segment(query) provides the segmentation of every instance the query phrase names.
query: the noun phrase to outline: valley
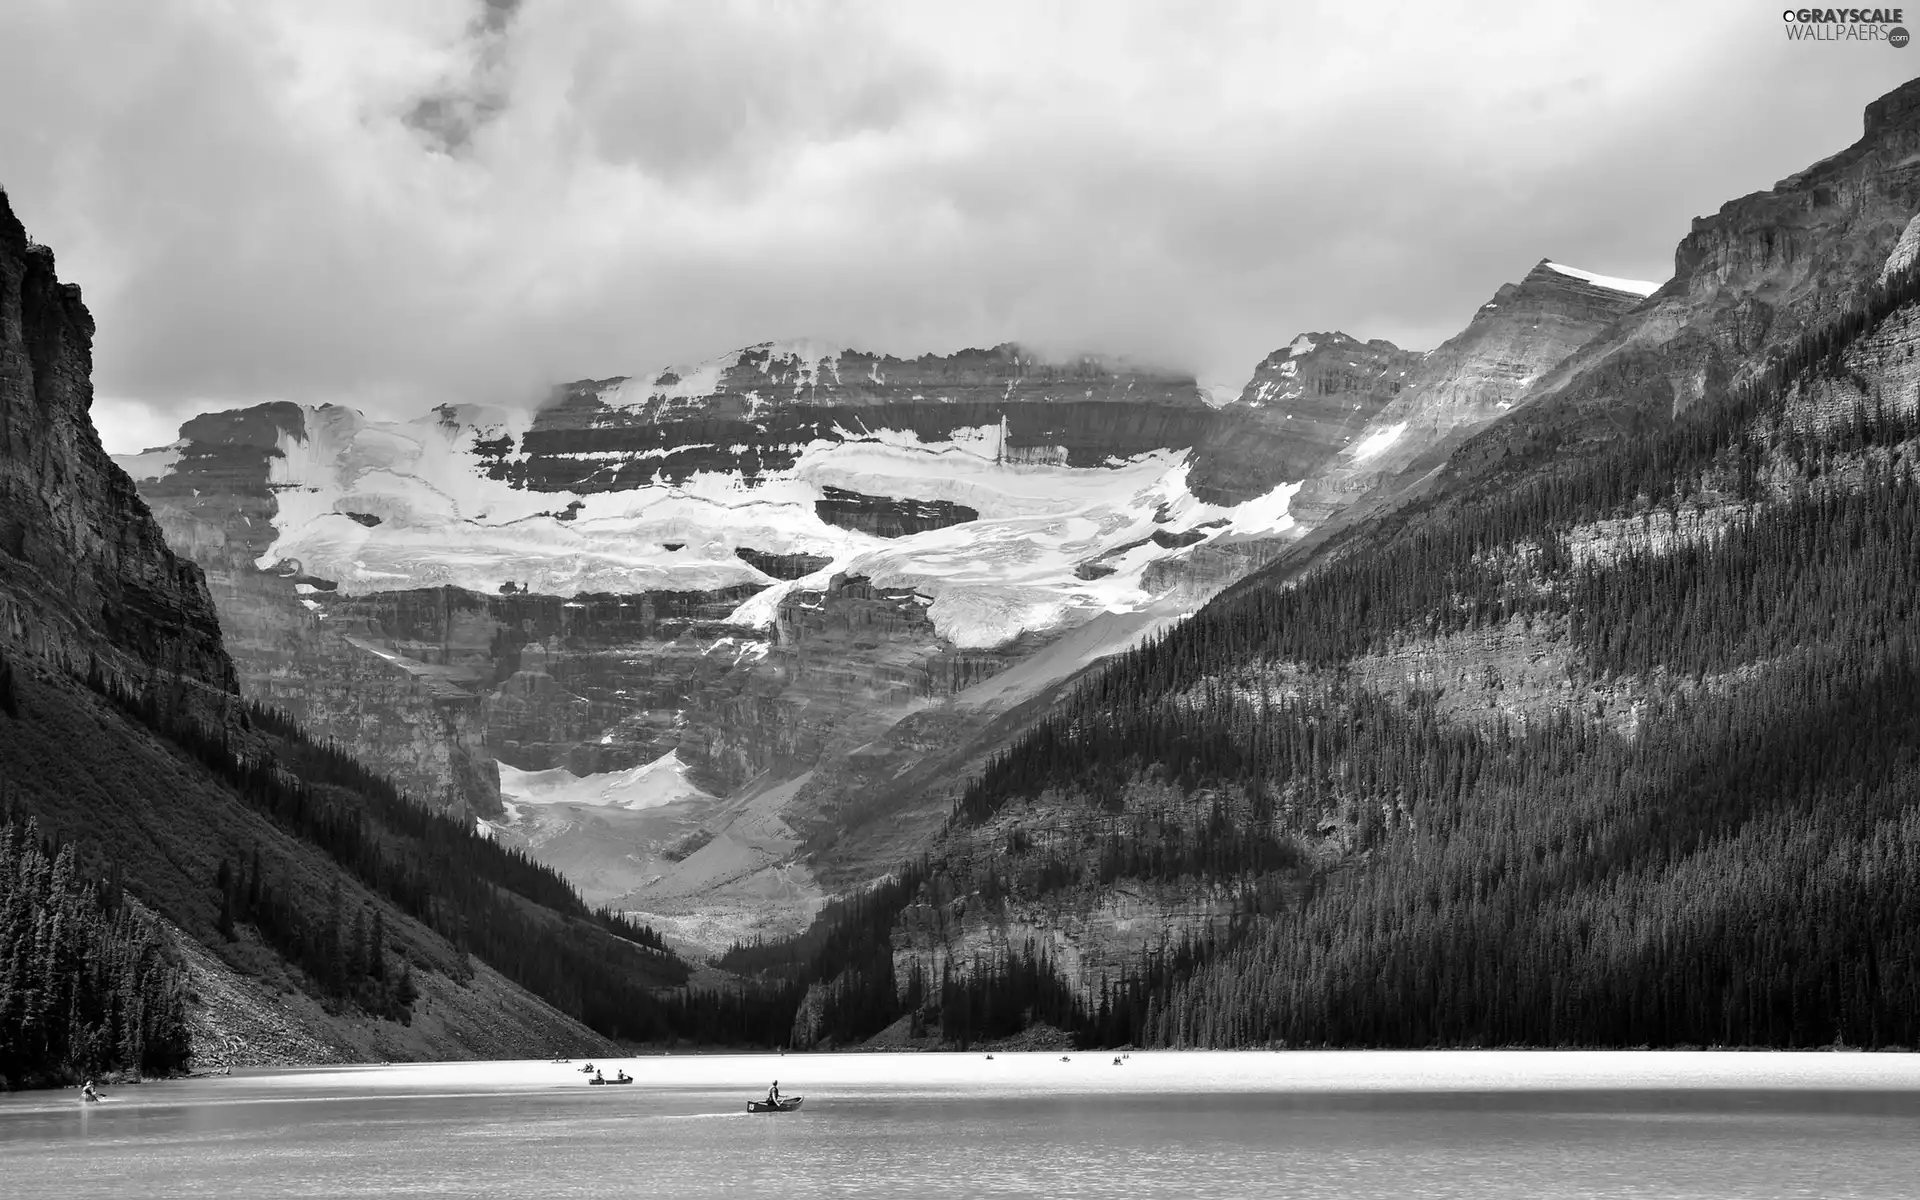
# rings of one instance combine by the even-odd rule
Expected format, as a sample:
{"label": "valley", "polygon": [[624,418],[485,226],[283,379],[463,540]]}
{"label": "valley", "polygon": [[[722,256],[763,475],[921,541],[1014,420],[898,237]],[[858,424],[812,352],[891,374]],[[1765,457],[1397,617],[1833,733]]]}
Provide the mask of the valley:
{"label": "valley", "polygon": [[[531,414],[450,407],[411,423],[372,422],[348,409],[271,406],[195,418],[174,445],[123,459],[174,546],[208,570],[247,693],[270,699],[387,771],[423,801],[459,814],[565,873],[591,898],[658,921],[696,955],[748,938],[798,934],[826,897],[863,885],[936,830],[963,779],[1018,725],[1091,665],[1190,614],[1369,489],[1389,489],[1412,461],[1509,409],[1526,385],[1652,289],[1542,263],[1487,304],[1459,336],[1429,355],[1337,334],[1303,334],[1263,363],[1238,399],[1216,408],[1191,379],[1099,359],[1044,364],[1014,346],[906,361],[799,343],[758,345],[710,363],[564,386]],[[639,802],[576,802],[528,781],[554,770],[608,795],[634,771],[685,779],[676,795]]]}

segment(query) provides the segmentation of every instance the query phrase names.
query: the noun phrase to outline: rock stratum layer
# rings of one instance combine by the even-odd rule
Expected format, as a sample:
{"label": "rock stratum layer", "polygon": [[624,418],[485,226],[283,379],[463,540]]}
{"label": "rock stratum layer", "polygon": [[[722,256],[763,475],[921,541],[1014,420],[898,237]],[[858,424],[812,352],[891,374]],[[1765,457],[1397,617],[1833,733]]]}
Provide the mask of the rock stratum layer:
{"label": "rock stratum layer", "polygon": [[697,473],[736,473],[748,479],[795,469],[804,448],[819,442],[856,441],[876,430],[911,435],[923,444],[965,440],[968,431],[993,427],[995,461],[1085,467],[1195,443],[1212,416],[1193,378],[1092,358],[1047,363],[1014,345],[906,360],[802,343],[766,343],[697,365],[671,368],[645,377],[576,382],[563,388],[518,437],[506,432],[487,443],[491,475],[534,491],[583,493],[631,489],[659,481],[682,483]]}

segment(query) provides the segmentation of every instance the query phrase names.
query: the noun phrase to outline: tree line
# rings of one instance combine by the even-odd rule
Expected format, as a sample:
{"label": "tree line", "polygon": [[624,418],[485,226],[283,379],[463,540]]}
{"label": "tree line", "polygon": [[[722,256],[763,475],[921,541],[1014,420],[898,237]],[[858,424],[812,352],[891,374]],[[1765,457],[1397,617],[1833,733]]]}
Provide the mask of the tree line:
{"label": "tree line", "polygon": [[149,921],[136,914],[115,882],[82,878],[73,845],[45,837],[33,817],[22,819],[9,799],[0,804],[0,1089],[70,1083],[116,1071],[162,1076],[185,1066],[190,1049],[184,1010],[185,973],[169,956]]}
{"label": "tree line", "polygon": [[297,902],[283,864],[276,879],[266,876],[257,844],[238,870],[223,857],[215,877],[221,898],[216,930],[229,941],[237,938],[236,922],[247,923],[286,960],[305,971],[325,1000],[338,1009],[350,1005],[372,1016],[410,1025],[417,992],[410,965],[402,956],[396,966],[388,960],[384,911],[370,904],[362,904],[347,923],[339,877],[330,878],[325,910],[314,915]]}

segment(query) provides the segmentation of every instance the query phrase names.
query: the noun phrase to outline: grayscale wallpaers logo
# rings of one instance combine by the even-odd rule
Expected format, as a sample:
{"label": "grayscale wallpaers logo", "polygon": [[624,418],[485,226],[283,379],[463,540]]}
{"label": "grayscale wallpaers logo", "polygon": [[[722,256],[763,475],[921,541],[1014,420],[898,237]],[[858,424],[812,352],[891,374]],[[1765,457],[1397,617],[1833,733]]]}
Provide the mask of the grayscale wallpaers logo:
{"label": "grayscale wallpaers logo", "polygon": [[1906,47],[1910,39],[1909,31],[1900,25],[1904,18],[1903,9],[1854,9],[1804,8],[1784,10],[1782,14],[1789,40],[1816,42],[1885,42],[1897,49]]}

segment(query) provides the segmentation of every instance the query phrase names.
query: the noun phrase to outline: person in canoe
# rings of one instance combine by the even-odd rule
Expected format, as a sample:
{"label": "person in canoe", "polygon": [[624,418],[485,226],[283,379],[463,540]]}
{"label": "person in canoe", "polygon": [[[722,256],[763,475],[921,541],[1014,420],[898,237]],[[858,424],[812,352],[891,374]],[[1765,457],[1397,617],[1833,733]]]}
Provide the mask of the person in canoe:
{"label": "person in canoe", "polygon": [[100,1098],[95,1089],[93,1081],[89,1079],[83,1085],[81,1098],[83,1102],[97,1102]]}
{"label": "person in canoe", "polygon": [[600,1071],[596,1070],[594,1073],[594,1082],[599,1083],[605,1083],[604,1078]]}
{"label": "person in canoe", "polygon": [[623,1069],[618,1071],[615,1083],[624,1083],[629,1082],[630,1076],[629,1078]]}
{"label": "person in canoe", "polygon": [[776,1079],[769,1088],[767,1103],[771,1106],[777,1108],[780,1106],[779,1086]]}

